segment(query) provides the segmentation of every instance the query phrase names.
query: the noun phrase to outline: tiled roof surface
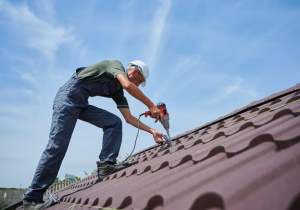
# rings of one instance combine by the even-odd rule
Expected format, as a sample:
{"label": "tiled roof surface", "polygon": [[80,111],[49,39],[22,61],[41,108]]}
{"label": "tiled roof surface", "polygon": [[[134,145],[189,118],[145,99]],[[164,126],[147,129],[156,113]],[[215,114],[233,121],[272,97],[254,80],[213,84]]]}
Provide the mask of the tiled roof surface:
{"label": "tiled roof surface", "polygon": [[[224,209],[245,210],[256,209],[289,210],[300,209],[300,143],[300,84],[250,104],[214,121],[172,138],[174,147],[169,148],[157,145],[137,153],[130,158],[129,162],[138,161],[140,162],[124,170],[111,175],[90,188],[66,197],[61,204],[50,207],[49,210],[70,209],[90,209],[102,207],[106,209],[185,210]],[[60,191],[59,196],[65,195],[92,184],[97,180],[97,174],[88,177]]]}

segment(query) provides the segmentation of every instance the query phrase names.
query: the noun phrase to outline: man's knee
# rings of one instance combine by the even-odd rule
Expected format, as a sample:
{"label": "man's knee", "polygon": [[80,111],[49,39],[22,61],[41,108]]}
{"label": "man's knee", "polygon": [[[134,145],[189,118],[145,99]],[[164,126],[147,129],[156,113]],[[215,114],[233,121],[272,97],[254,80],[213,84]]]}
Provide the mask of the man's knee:
{"label": "man's knee", "polygon": [[112,121],[112,125],[114,125],[114,127],[122,128],[122,121],[118,116],[114,115],[115,116],[111,119]]}

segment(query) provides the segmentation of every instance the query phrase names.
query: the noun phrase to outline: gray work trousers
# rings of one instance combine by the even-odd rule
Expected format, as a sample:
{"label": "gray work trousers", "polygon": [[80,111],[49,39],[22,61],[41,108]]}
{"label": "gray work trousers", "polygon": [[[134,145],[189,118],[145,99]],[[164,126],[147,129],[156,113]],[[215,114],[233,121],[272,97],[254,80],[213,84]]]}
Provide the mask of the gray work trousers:
{"label": "gray work trousers", "polygon": [[102,147],[99,157],[100,161],[105,161],[116,162],[121,144],[122,138],[122,122],[119,117],[107,111],[88,104],[88,100],[89,96],[102,95],[111,88],[106,85],[114,85],[113,83],[107,84],[103,84],[96,82],[83,82],[77,78],[76,72],[65,85],[59,89],[55,98],[53,106],[53,110],[52,121],[48,145],[43,153],[36,170],[34,176],[32,183],[25,195],[25,199],[39,200],[43,200],[43,195],[47,188],[53,183],[57,176],[60,167],[67,150],[77,119],[83,120],[103,129],[104,133]]}

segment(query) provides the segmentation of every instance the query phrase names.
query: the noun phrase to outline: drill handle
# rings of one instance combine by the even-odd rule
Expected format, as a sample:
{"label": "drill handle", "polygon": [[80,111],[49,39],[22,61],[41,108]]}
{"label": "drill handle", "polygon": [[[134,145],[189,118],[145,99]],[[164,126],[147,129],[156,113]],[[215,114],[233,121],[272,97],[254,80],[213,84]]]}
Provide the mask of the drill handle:
{"label": "drill handle", "polygon": [[150,111],[146,111],[145,113],[145,117],[149,116],[147,115],[151,116],[151,112]]}

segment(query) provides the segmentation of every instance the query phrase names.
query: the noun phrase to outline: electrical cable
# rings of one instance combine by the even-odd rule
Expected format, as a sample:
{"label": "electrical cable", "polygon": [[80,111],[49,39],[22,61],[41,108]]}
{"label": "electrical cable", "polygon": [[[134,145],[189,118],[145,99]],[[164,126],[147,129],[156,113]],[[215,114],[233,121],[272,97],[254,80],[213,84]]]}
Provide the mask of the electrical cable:
{"label": "electrical cable", "polygon": [[69,194],[63,196],[57,200],[55,200],[51,193],[48,190],[48,192],[50,195],[51,199],[52,199],[56,202],[54,203],[59,203],[61,200],[62,199],[68,196],[78,192],[89,188],[100,182],[105,178],[112,174],[118,167],[119,166],[124,163],[130,158],[133,153],[135,149],[137,140],[139,133],[140,127],[139,129],[140,123],[140,117],[146,114],[144,113],[143,113],[139,115],[138,122],[138,129],[134,145],[133,149],[129,156],[123,161],[124,162],[120,164],[115,166],[114,171],[113,169],[110,173],[106,174],[104,178],[99,181],[98,179],[94,184],[93,184],[84,188],[78,190]]}

